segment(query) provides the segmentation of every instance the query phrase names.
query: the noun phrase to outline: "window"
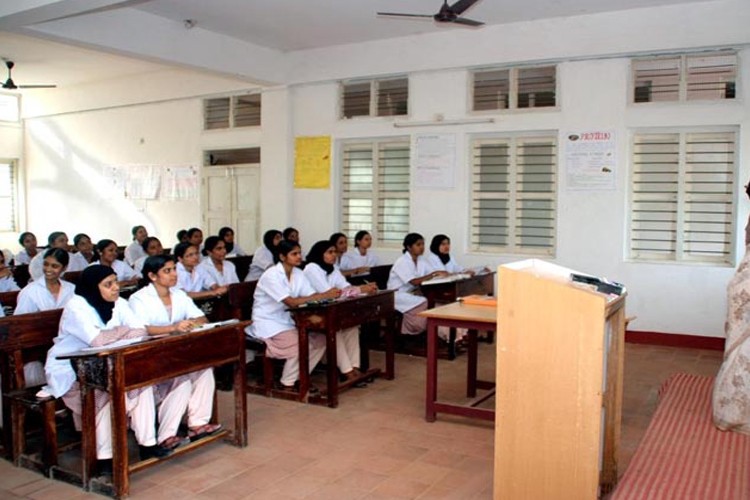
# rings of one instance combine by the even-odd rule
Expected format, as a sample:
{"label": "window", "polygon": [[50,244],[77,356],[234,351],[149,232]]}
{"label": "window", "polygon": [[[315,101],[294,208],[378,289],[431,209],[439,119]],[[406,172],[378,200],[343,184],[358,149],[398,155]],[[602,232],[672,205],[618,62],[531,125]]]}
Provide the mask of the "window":
{"label": "window", "polygon": [[472,144],[472,169],[471,245],[473,250],[546,255],[555,255],[557,171],[557,140],[554,134],[536,137],[503,137],[475,139]]}
{"label": "window", "polygon": [[736,94],[737,54],[732,52],[706,53],[632,60],[633,103],[734,99]]}
{"label": "window", "polygon": [[261,93],[230,97],[204,99],[204,129],[209,130],[239,127],[258,126],[261,124]]}
{"label": "window", "polygon": [[629,235],[630,257],[639,260],[657,260],[731,263],[734,228],[734,204],[736,157],[736,132],[670,132],[666,133],[636,133],[633,139],[630,198],[631,209]]}
{"label": "window", "polygon": [[556,66],[546,66],[544,67],[532,67],[480,70],[472,72],[472,110],[477,111],[552,107],[556,107]]}
{"label": "window", "polygon": [[342,229],[349,237],[360,230],[366,230],[372,233],[374,239],[383,245],[400,245],[404,236],[409,232],[409,213],[410,209],[409,188],[410,148],[408,139],[347,143],[343,145],[342,218]]}
{"label": "window", "polygon": [[16,232],[17,228],[17,205],[16,200],[17,194],[16,190],[17,182],[16,162],[12,160],[4,160],[0,159],[0,231]]}
{"label": "window", "polygon": [[219,166],[245,164],[256,164],[260,163],[260,147],[252,147],[250,148],[242,148],[204,151],[204,166]]}
{"label": "window", "polygon": [[392,116],[408,114],[408,77],[398,77],[385,79],[362,81],[342,82],[341,87],[341,101],[340,106],[342,118],[350,118],[358,116]]}

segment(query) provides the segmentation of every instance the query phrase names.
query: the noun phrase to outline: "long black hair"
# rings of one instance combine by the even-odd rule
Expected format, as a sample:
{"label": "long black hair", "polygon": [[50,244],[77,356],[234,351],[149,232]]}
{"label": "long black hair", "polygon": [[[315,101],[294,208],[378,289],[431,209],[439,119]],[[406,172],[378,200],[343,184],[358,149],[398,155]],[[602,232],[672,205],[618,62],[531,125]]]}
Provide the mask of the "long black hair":
{"label": "long black hair", "polygon": [[143,288],[151,284],[151,280],[149,277],[149,273],[157,274],[168,262],[175,262],[175,258],[170,255],[162,255],[150,256],[145,259],[142,271],[142,277],[139,281],[138,288]]}
{"label": "long black hair", "polygon": [[285,256],[295,248],[301,248],[298,242],[286,240],[282,240],[277,246],[275,251],[273,251],[274,262],[279,264],[280,260],[280,256],[283,255]]}
{"label": "long black hair", "polygon": [[234,234],[234,230],[230,227],[225,226],[220,229],[217,236],[225,242],[225,246],[227,250],[227,254],[230,254],[234,249],[234,242],[227,242],[225,238],[227,234],[231,233]]}
{"label": "long black hair", "polygon": [[329,264],[325,262],[324,255],[328,249],[336,246],[328,240],[322,240],[315,243],[307,255],[306,260],[307,264],[314,263],[318,265],[329,275],[333,272],[334,268],[333,264]]}
{"label": "long black hair", "polygon": [[50,248],[45,251],[43,255],[44,259],[51,256],[61,264],[65,269],[69,262],[69,255],[67,251],[59,248]]}
{"label": "long black hair", "polygon": [[408,233],[405,237],[403,241],[403,248],[402,253],[406,253],[410,247],[416,243],[420,240],[424,240],[422,235],[418,233]]}
{"label": "long black hair", "polygon": [[446,240],[450,243],[450,239],[447,235],[439,234],[434,236],[431,242],[430,247],[430,251],[437,256],[443,264],[447,264],[450,259],[450,254],[446,253],[445,254],[440,252],[440,246],[442,242]]}

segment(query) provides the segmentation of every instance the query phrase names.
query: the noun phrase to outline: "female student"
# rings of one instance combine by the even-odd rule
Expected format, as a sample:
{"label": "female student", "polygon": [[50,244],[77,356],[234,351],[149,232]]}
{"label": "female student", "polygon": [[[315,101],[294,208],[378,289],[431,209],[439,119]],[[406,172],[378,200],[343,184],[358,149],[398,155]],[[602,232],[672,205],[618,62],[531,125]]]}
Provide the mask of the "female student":
{"label": "female student", "polygon": [[[130,297],[129,303],[136,316],[145,323],[147,332],[151,335],[158,335],[187,332],[196,326],[207,322],[205,315],[183,291],[175,287],[177,283],[177,272],[173,257],[161,255],[147,257],[143,266],[143,277],[140,283],[142,288]],[[194,440],[221,430],[221,425],[209,423],[213,408],[213,399],[215,383],[212,369],[198,371],[157,386],[157,397],[161,399],[159,414],[158,443],[162,448],[173,449],[185,441],[176,435],[181,420],[186,411],[188,418],[188,437]]]}
{"label": "female student", "polygon": [[24,232],[20,234],[18,241],[23,248],[16,255],[14,259],[15,265],[28,265],[34,257],[38,254],[40,250],[37,246],[37,240],[34,234],[30,232]]}
{"label": "female student", "polygon": [[430,246],[430,252],[426,257],[428,264],[433,271],[444,271],[448,273],[455,273],[466,272],[470,274],[475,274],[471,271],[465,271],[457,263],[450,253],[450,238],[443,234],[438,234],[433,237]]}
{"label": "female student", "polygon": [[30,283],[19,293],[14,314],[25,314],[55,309],[63,308],[74,294],[74,285],[60,278],[65,271],[69,262],[69,253],[59,248],[45,250],[43,264],[44,278]]}
{"label": "female student", "polygon": [[[343,255],[347,253],[348,247],[348,238],[344,233],[338,232],[333,234],[329,237],[329,241],[335,246],[337,256],[336,260],[335,265],[340,267],[341,260]],[[345,273],[341,273],[347,276],[353,274],[350,270]]]}
{"label": "female student", "polygon": [[[299,376],[299,343],[298,332],[288,308],[297,306],[312,300],[320,300],[338,297],[342,293],[337,289],[331,289],[323,293],[316,293],[302,271],[298,267],[302,260],[299,244],[282,240],[278,249],[278,263],[267,270],[259,279],[254,295],[252,318],[253,323],[245,330],[249,335],[264,340],[269,357],[286,359],[280,383],[283,389],[292,389]],[[325,353],[325,336],[317,333],[311,333],[308,339],[309,345],[309,370],[312,371]],[[317,391],[311,387],[311,393]]]}
{"label": "female student", "polygon": [[294,242],[299,244],[299,231],[293,227],[288,227],[282,231],[282,239]]}
{"label": "female student", "polygon": [[233,229],[229,227],[222,227],[219,231],[218,236],[223,240],[225,244],[227,257],[238,256],[244,256],[248,255],[235,241],[235,234]]}
{"label": "female student", "polygon": [[74,246],[77,250],[77,252],[71,255],[67,270],[71,272],[81,271],[97,260],[99,257],[89,236],[83,233],[79,233],[74,238]]}
{"label": "female student", "polygon": [[196,227],[194,227],[187,230],[187,242],[195,246],[201,251],[203,243],[203,233],[201,229]]}
{"label": "female student", "polygon": [[395,308],[403,314],[401,333],[406,334],[417,334],[426,330],[426,318],[418,316],[419,312],[426,310],[428,301],[423,297],[415,294],[423,282],[438,276],[448,275],[445,271],[431,271],[426,261],[423,257],[424,249],[424,239],[419,233],[408,233],[404,239],[403,244],[403,255],[396,260],[391,269],[387,286],[388,290],[396,290],[395,297]]}
{"label": "female student", "polygon": [[342,272],[349,272],[353,275],[361,275],[369,273],[371,267],[379,265],[379,261],[377,257],[368,251],[372,244],[372,238],[369,232],[361,230],[356,233],[354,241],[354,247],[341,256],[340,267]]}
{"label": "female student", "polygon": [[99,260],[95,263],[110,267],[114,270],[117,276],[119,286],[123,287],[136,285],[138,281],[138,274],[129,266],[117,258],[117,245],[113,240],[103,239],[98,242],[96,246],[99,254]]}
{"label": "female student", "polygon": [[178,261],[176,266],[177,272],[177,287],[186,292],[188,296],[194,299],[199,299],[213,297],[218,297],[225,294],[227,290],[226,286],[220,286],[213,279],[204,269],[199,266],[199,255],[197,246],[188,243],[180,243],[174,249],[174,254]]}
{"label": "female student", "polygon": [[[314,244],[307,256],[306,263],[303,273],[317,293],[324,293],[332,289],[337,289],[346,294],[374,293],[378,289],[376,284],[366,284],[359,287],[354,287],[349,284],[339,270],[334,267],[336,252],[334,245],[330,241],[324,240]],[[336,350],[337,354],[337,365],[342,374],[349,380],[354,380],[361,375],[359,368],[360,361],[359,330],[358,326],[337,332]]]}
{"label": "female student", "polygon": [[143,240],[142,245],[145,255],[136,260],[133,266],[135,272],[142,276],[142,268],[146,259],[150,256],[161,255],[163,254],[163,246],[158,238],[149,236]]}
{"label": "female student", "polygon": [[217,236],[210,236],[205,241],[203,253],[207,258],[203,259],[199,266],[212,278],[214,282],[221,286],[226,286],[239,282],[235,267],[233,263],[225,259],[226,255],[226,249],[224,241]]}
{"label": "female student", "polygon": [[133,240],[124,251],[124,261],[132,267],[138,258],[145,256],[145,253],[143,249],[142,244],[146,237],[148,237],[148,233],[145,227],[141,225],[132,227],[131,232]]}
{"label": "female student", "polygon": [[[62,397],[64,403],[72,411],[77,430],[81,425],[81,396],[75,373],[69,360],[58,359],[58,356],[89,347],[100,347],[121,339],[142,337],[146,335],[142,322],[135,316],[124,299],[120,299],[116,273],[110,266],[92,265],[84,270],[75,289],[75,294],[68,302],[62,315],[59,332],[47,356],[45,368],[47,382],[44,391],[56,397]],[[169,452],[156,446],[154,393],[151,386],[127,392],[125,403],[130,425],[140,446],[141,459],[164,456]],[[99,465],[111,469],[112,447],[112,435],[109,398],[106,392],[95,390],[96,418],[96,437],[97,459],[109,461]]]}
{"label": "female student", "polygon": [[5,260],[5,256],[3,252],[0,252],[0,292],[5,292],[16,291],[21,290],[17,284],[14,279],[12,269],[6,265]]}
{"label": "female student", "polygon": [[[69,252],[70,248],[69,247],[67,235],[63,232],[56,231],[49,234],[48,239],[48,248],[60,248]],[[43,278],[43,257],[42,252],[39,252],[31,261],[29,265],[29,272],[32,280],[38,280]]]}
{"label": "female student", "polygon": [[277,247],[282,240],[282,233],[277,230],[267,230],[263,237],[263,245],[258,248],[255,252],[247,275],[244,281],[253,281],[258,280],[265,271],[274,265],[275,255]]}

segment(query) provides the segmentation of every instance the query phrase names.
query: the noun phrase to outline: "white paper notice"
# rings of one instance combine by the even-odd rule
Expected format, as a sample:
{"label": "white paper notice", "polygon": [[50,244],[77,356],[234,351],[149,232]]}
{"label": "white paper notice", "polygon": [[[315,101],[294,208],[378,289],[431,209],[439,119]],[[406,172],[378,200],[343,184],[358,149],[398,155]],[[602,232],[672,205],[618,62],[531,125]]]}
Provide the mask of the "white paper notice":
{"label": "white paper notice", "polygon": [[197,200],[199,197],[199,186],[198,171],[197,167],[191,166],[171,166],[162,169],[162,186],[161,184],[162,199],[171,200]]}
{"label": "white paper notice", "polygon": [[615,190],[616,164],[616,147],[615,132],[611,130],[602,130],[600,131],[570,132],[564,136],[565,150],[566,185],[568,190]]}
{"label": "white paper notice", "polygon": [[416,136],[416,158],[414,162],[414,188],[422,188],[451,189],[455,187],[455,172],[456,139],[454,134],[426,134]]}

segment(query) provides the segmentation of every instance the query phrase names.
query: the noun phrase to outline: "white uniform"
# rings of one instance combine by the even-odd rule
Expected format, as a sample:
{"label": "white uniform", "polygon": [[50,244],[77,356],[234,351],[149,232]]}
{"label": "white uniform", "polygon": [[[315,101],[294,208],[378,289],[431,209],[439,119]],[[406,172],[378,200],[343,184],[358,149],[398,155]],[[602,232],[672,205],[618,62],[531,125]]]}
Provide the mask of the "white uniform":
{"label": "white uniform", "polygon": [[64,308],[74,294],[75,286],[71,283],[64,280],[60,280],[60,290],[56,299],[47,288],[45,279],[30,283],[22,289],[18,296],[17,303],[14,314],[25,314],[56,309]]}
{"label": "white uniform", "polygon": [[[57,398],[64,396],[71,388],[76,381],[76,375],[69,360],[58,359],[57,356],[77,351],[83,348],[89,347],[102,330],[123,326],[142,329],[143,325],[135,316],[124,299],[118,298],[113,309],[111,318],[105,325],[96,310],[81,296],[75,295],[67,303],[60,322],[60,329],[53,346],[48,353],[45,368],[47,383],[44,390]],[[147,387],[135,398],[126,397],[126,409],[138,443],[145,446],[152,446],[156,444],[156,439],[154,425],[155,411],[152,387]],[[109,401],[96,416],[96,430],[97,458],[107,459],[112,457],[112,434]]]}
{"label": "white uniform", "polygon": [[255,252],[247,275],[244,282],[259,280],[262,275],[266,270],[274,265],[273,253],[265,246],[260,246]]}
{"label": "white uniform", "polygon": [[206,257],[199,265],[211,278],[213,281],[219,285],[224,286],[240,282],[236,272],[236,268],[234,264],[227,260],[223,260],[223,271],[219,272],[210,256]]}
{"label": "white uniform", "polygon": [[176,265],[178,276],[178,282],[176,287],[183,290],[188,293],[193,292],[199,292],[212,289],[210,288],[217,283],[213,279],[200,265],[195,266],[191,272],[187,270],[182,263],[178,262]]}
{"label": "white uniform", "polygon": [[348,250],[340,259],[340,269],[346,271],[362,267],[373,267],[379,265],[379,259],[373,253],[369,252],[363,256],[360,252],[359,249],[355,247]]}
{"label": "white uniform", "polygon": [[[194,428],[207,424],[211,418],[215,384],[212,369],[198,371],[194,377],[187,377],[167,394],[161,402],[159,409],[159,419],[158,442],[162,442],[171,437],[176,435],[183,415],[187,410],[189,427]],[[149,326],[162,326],[171,325],[183,320],[203,317],[204,314],[184,291],[176,288],[170,289],[171,311],[167,309],[159,297],[153,284],[134,293],[129,299],[130,306],[137,317]]]}
{"label": "white uniform", "polygon": [[85,268],[89,266],[89,263],[83,255],[79,252],[72,254],[68,265],[66,269],[67,272],[75,272],[84,270]]}
{"label": "white uniform", "polygon": [[[337,358],[337,365],[341,372],[345,374],[350,372],[354,368],[359,368],[360,362],[359,327],[354,326],[337,332],[337,340],[336,344]],[[351,286],[338,269],[334,267],[334,270],[329,274],[316,263],[308,263],[305,267],[303,273],[317,293],[321,293],[333,288],[344,289]]]}
{"label": "white uniform", "polygon": [[426,302],[426,298],[412,294],[419,288],[409,283],[413,279],[423,277],[431,272],[429,267],[423,256],[419,256],[415,265],[412,257],[407,251],[393,263],[387,284],[387,289],[396,291],[395,296],[395,307],[399,312],[404,313]]}
{"label": "white uniform", "polygon": [[[118,281],[125,281],[130,280],[134,278],[139,278],[139,275],[129,266],[124,262],[117,259],[113,261],[111,268],[115,271]],[[99,261],[95,261],[90,264],[91,266],[96,265],[102,265]]]}
{"label": "white uniform", "polygon": [[146,253],[143,249],[141,244],[137,240],[133,240],[126,248],[124,252],[124,260],[128,265],[133,266],[137,259],[146,255]]}
{"label": "white uniform", "polygon": [[426,255],[426,259],[431,272],[436,271],[445,271],[449,273],[459,273],[464,269],[459,266],[451,254],[449,258],[449,261],[445,264],[440,260],[439,256],[431,252]]}
{"label": "white uniform", "polygon": [[237,243],[234,243],[232,251],[227,253],[226,257],[244,256],[248,255],[246,251],[240,247]]}
{"label": "white uniform", "polygon": [[7,292],[16,291],[20,290],[20,288],[15,281],[12,274],[8,276],[0,279],[0,292]]}
{"label": "white uniform", "polygon": [[[296,326],[283,300],[290,297],[295,298],[313,295],[315,291],[301,269],[293,268],[290,280],[287,278],[282,262],[266,270],[258,281],[254,295],[252,318],[253,324],[246,328],[246,333],[261,339],[269,339],[277,334],[291,330],[296,330]],[[297,380],[299,372],[299,355],[286,359],[281,379],[282,384],[291,385]],[[325,353],[325,343],[321,346],[309,341],[309,370],[312,371]]]}
{"label": "white uniform", "polygon": [[[28,265],[32,259],[25,248],[23,248],[15,255],[14,260],[15,265]],[[45,250],[37,247],[37,253],[35,256],[44,251]]]}
{"label": "white uniform", "polygon": [[134,262],[133,266],[134,270],[139,276],[143,277],[142,272],[145,261],[145,260],[150,256],[146,255],[139,258]]}

